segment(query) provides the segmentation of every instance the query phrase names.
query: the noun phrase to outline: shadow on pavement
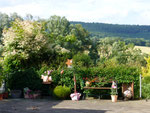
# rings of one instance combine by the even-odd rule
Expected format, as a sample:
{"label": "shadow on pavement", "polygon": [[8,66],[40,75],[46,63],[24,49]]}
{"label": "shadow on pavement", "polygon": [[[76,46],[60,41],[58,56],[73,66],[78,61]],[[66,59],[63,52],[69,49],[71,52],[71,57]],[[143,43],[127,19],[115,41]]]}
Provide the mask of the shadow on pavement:
{"label": "shadow on pavement", "polygon": [[0,101],[0,113],[104,113],[108,111],[106,110],[98,110],[82,109],[78,109],[66,108],[68,109],[64,108],[52,108],[63,101],[53,100],[46,100],[41,99],[37,100],[27,99],[9,99],[7,100]]}

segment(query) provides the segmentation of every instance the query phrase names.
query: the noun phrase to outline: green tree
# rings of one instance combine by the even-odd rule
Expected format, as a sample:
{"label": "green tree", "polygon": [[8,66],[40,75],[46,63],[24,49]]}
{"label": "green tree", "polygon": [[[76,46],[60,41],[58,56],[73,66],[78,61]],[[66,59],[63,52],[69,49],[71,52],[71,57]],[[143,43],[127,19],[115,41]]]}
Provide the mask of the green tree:
{"label": "green tree", "polygon": [[146,57],[145,59],[147,63],[145,67],[142,67],[142,76],[145,77],[150,76],[150,55],[147,59]]}
{"label": "green tree", "polygon": [[10,26],[10,22],[9,17],[8,15],[4,13],[0,13],[0,39],[2,36],[2,32],[4,28],[8,28]]}
{"label": "green tree", "polygon": [[[29,62],[31,63],[29,64],[36,63],[37,59],[40,59],[43,54],[47,53],[47,52],[52,50],[50,45],[49,40],[46,34],[45,35],[45,30],[41,23],[36,22],[26,21],[17,20],[13,22],[12,26],[8,29],[4,31],[3,36],[3,44],[4,52],[3,50],[4,61],[5,63],[5,59],[7,63],[8,59],[9,58],[16,56],[20,58]],[[9,63],[8,65],[10,65]]]}
{"label": "green tree", "polygon": [[[88,49],[89,45],[88,47],[89,41],[88,42],[89,36],[88,38],[89,34],[81,25],[78,24],[76,25],[69,24],[71,23],[64,17],[57,16],[55,15],[56,16],[52,16],[48,19],[47,24],[47,31],[49,35],[49,36],[54,44],[55,47],[58,47],[55,49],[59,50],[63,49],[67,50],[72,54],[74,54],[78,52],[79,51],[83,51],[87,49]],[[60,49],[57,49],[58,48]]]}
{"label": "green tree", "polygon": [[125,64],[132,65],[141,66],[145,65],[145,62],[144,57],[148,55],[144,54],[142,54],[141,50],[135,49],[133,44],[130,44],[126,45],[125,42],[121,41],[117,41],[107,38],[103,39],[101,39],[98,46],[98,51],[100,55],[100,60],[106,60],[114,58],[118,61],[119,64]]}

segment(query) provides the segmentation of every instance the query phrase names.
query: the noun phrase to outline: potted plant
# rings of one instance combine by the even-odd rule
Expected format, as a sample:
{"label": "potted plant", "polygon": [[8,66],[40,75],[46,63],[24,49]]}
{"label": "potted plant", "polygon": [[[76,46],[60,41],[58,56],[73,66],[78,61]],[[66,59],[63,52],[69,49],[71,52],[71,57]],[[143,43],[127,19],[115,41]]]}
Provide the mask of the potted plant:
{"label": "potted plant", "polygon": [[3,94],[3,98],[6,99],[8,99],[8,92],[6,90]]}
{"label": "potted plant", "polygon": [[52,76],[50,76],[53,71],[54,70],[47,70],[49,71],[45,71],[41,76],[42,81],[43,79],[43,83],[46,83],[44,84],[49,83],[49,85],[52,81]]}
{"label": "potted plant", "polygon": [[116,82],[114,81],[112,82],[111,91],[111,96],[112,102],[117,102],[118,95],[117,86]]}

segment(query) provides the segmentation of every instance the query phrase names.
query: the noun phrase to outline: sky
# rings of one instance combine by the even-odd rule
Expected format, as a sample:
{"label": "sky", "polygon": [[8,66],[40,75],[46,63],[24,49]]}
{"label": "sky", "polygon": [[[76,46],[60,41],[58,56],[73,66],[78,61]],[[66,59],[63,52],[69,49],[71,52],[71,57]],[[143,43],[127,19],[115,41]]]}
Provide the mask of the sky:
{"label": "sky", "polygon": [[12,14],[10,13],[16,12],[23,17],[27,14],[31,14],[34,16],[38,16],[41,18],[47,19],[51,16],[53,15],[64,16],[70,21],[75,21],[92,22],[109,23],[116,24],[120,24],[141,25],[150,25],[150,0],[0,0],[0,12],[3,13]]}

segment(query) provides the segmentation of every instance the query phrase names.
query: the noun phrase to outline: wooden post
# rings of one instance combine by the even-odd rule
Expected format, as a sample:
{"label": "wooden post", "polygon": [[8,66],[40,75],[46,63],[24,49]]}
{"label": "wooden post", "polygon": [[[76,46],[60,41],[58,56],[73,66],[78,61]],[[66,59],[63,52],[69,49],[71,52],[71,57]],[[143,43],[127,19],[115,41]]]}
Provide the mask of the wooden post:
{"label": "wooden post", "polygon": [[131,85],[132,91],[132,99],[134,99],[134,83],[133,81]]}
{"label": "wooden post", "polygon": [[76,86],[76,76],[74,74],[74,93],[77,93]]}

